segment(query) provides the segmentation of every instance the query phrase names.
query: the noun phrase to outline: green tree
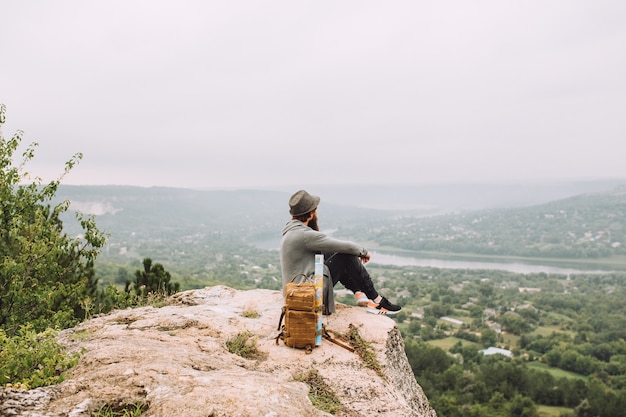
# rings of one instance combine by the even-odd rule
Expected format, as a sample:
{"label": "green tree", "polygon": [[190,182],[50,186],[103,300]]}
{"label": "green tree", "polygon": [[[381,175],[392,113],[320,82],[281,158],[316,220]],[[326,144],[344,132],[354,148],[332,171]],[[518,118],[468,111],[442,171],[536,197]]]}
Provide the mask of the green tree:
{"label": "green tree", "polygon": [[[26,165],[34,156],[37,143],[33,143],[26,148],[19,163],[14,163],[14,156],[22,140],[23,132],[19,131],[10,139],[6,140],[0,130],[0,327],[9,335],[15,334],[22,324],[30,323],[37,332],[49,327],[61,328],[73,325],[85,317],[86,300],[93,296],[97,286],[93,271],[93,263],[106,239],[105,235],[97,229],[93,217],[76,216],[84,232],[81,237],[71,238],[64,232],[60,215],[69,209],[69,201],[64,201],[52,207],[51,202],[62,179],[82,159],[82,154],[77,153],[66,163],[64,172],[56,179],[46,184],[38,177],[31,179],[31,175],[25,169]],[[0,129],[5,119],[5,106],[0,104]]]}
{"label": "green tree", "polygon": [[504,328],[508,331],[514,334],[519,335],[532,330],[532,325],[525,320],[518,314],[509,312],[501,316],[500,321]]}
{"label": "green tree", "polygon": [[496,346],[497,341],[498,337],[497,333],[494,330],[487,328],[481,330],[481,335],[480,340],[484,347]]}
{"label": "green tree", "polygon": [[536,407],[533,401],[529,398],[525,396],[517,394],[511,401],[508,406],[509,410],[509,417],[536,417],[539,415]]}
{"label": "green tree", "polygon": [[410,339],[405,341],[405,350],[410,364],[415,375],[420,375],[425,372],[443,373],[443,372],[455,363],[455,360],[442,349],[425,343],[419,342]]}
{"label": "green tree", "polygon": [[136,270],[134,282],[127,281],[125,291],[129,293],[132,289],[138,296],[144,297],[151,293],[153,294],[170,295],[180,290],[180,284],[171,282],[171,274],[164,268],[162,264],[158,263],[153,264],[150,258],[143,259],[143,270]]}

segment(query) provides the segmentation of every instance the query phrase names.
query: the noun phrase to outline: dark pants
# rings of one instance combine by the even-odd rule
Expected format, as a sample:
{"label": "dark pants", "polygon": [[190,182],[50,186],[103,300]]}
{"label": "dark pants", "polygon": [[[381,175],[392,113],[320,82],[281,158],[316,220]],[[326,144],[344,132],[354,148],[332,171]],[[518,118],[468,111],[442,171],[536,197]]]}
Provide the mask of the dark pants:
{"label": "dark pants", "polygon": [[374,300],[378,295],[370,276],[359,257],[353,255],[338,253],[324,253],[325,264],[329,269],[332,280],[333,286],[340,282],[348,289],[354,292],[360,291],[364,292],[369,299]]}

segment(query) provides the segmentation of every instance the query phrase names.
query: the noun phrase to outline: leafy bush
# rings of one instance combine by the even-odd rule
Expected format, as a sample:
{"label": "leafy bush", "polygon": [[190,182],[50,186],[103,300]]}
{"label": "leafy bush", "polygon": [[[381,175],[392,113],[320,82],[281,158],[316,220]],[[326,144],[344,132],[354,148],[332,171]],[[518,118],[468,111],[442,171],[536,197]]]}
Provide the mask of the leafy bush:
{"label": "leafy bush", "polygon": [[8,337],[4,331],[0,329],[0,385],[24,389],[30,389],[59,383],[64,380],[64,373],[78,362],[79,353],[67,354],[62,346],[57,343],[56,339],[57,331],[48,328],[43,332],[37,333],[30,324],[21,327],[14,336]]}

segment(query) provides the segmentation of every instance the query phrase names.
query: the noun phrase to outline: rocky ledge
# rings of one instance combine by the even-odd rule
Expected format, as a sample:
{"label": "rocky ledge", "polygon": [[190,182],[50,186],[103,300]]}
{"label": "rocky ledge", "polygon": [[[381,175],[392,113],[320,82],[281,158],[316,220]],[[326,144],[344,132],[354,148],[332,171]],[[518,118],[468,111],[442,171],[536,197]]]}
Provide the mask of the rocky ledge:
{"label": "rocky ledge", "polygon": [[[368,314],[362,308],[339,305],[335,315],[324,317],[324,325],[337,340],[354,328],[375,354],[379,369],[370,368],[358,354],[326,340],[310,354],[275,343],[277,326],[283,301],[281,292],[266,290],[237,291],[222,285],[179,293],[172,297],[171,304],[160,308],[148,307],[115,311],[110,314],[93,318],[60,334],[59,341],[71,351],[82,352],[79,363],[64,382],[56,386],[24,391],[0,389],[0,416],[49,417],[53,416],[86,417],[106,404],[115,407],[143,404],[146,408],[142,416],[226,417],[331,416],[315,407],[309,398],[309,386],[296,377],[314,370],[341,403],[335,416],[437,417],[421,388],[416,382],[404,352],[403,341],[394,321],[387,317]],[[229,352],[226,344],[240,334],[251,334],[259,354],[250,360]]]}

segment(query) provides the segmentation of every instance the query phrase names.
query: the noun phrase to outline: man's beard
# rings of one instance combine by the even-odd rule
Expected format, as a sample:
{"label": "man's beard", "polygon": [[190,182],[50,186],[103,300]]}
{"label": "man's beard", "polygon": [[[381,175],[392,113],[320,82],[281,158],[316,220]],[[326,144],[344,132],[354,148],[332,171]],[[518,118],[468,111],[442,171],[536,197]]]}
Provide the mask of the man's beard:
{"label": "man's beard", "polygon": [[317,216],[313,216],[313,218],[309,220],[308,224],[308,228],[309,227],[316,231],[319,231],[318,221]]}

